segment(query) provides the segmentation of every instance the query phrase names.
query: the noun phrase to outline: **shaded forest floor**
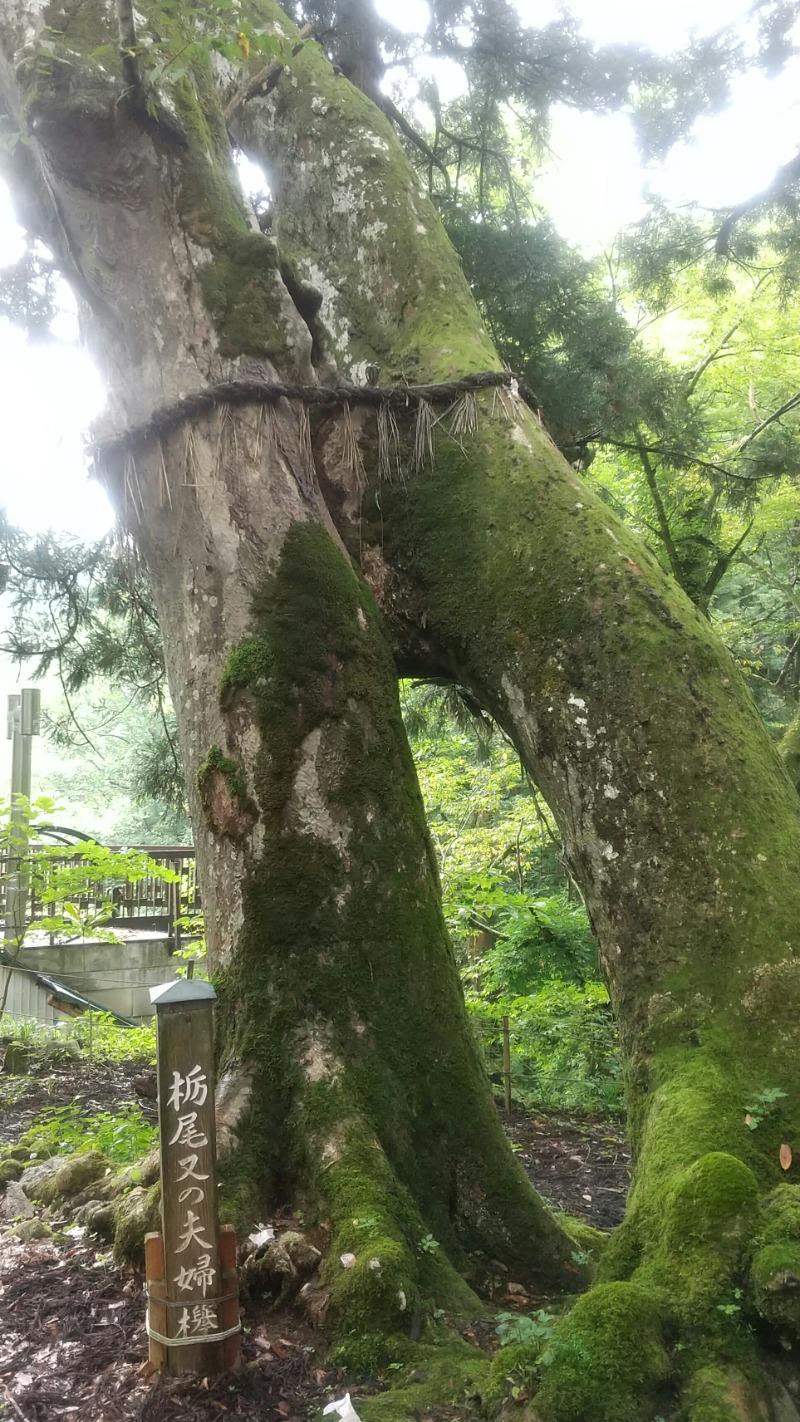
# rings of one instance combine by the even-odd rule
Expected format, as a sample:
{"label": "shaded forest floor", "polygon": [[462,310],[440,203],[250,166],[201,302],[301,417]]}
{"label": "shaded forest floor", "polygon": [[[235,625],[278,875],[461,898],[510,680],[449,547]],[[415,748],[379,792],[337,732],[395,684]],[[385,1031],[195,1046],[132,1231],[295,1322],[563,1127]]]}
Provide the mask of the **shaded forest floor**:
{"label": "shaded forest floor", "polygon": [[[244,1317],[243,1368],[237,1375],[198,1385],[196,1380],[162,1380],[148,1375],[141,1275],[115,1267],[107,1254],[83,1230],[68,1223],[53,1239],[24,1244],[9,1234],[0,1237],[0,1417],[29,1422],[169,1422],[303,1422],[315,1409],[347,1391],[350,1379],[323,1360],[324,1338],[291,1313],[271,1311],[266,1303],[248,1307]],[[620,1222],[628,1181],[628,1159],[620,1122],[517,1108],[504,1123],[523,1166],[540,1192],[555,1206],[606,1230]],[[142,1066],[69,1064],[38,1077],[0,1078],[0,1144],[17,1140],[43,1108],[78,1102],[88,1111],[107,1111],[135,1099],[132,1084]],[[537,1305],[510,1279],[492,1302],[498,1311]],[[471,1341],[487,1348],[497,1344],[492,1329],[466,1332]],[[443,1408],[429,1415],[438,1422],[461,1414]],[[362,1381],[352,1387],[354,1399],[371,1391]],[[140,1102],[149,1117],[153,1106],[147,1099]]]}

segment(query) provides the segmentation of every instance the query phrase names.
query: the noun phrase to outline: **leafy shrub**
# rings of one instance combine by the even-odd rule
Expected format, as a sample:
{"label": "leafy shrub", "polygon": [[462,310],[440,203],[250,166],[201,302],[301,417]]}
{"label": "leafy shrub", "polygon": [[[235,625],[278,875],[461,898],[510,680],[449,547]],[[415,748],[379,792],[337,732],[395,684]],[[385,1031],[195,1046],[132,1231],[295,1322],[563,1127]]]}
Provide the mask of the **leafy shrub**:
{"label": "leafy shrub", "polygon": [[72,1032],[84,1052],[88,1052],[91,1041],[92,1060],[111,1063],[134,1061],[154,1066],[156,1058],[155,1023],[153,1019],[133,1027],[123,1025],[109,1013],[92,1012],[91,1017],[87,1014],[76,1020]]}
{"label": "leafy shrub", "polygon": [[75,1103],[66,1106],[46,1109],[40,1112],[25,1138],[34,1153],[45,1158],[56,1155],[97,1150],[115,1163],[128,1164],[136,1162],[156,1145],[157,1129],[145,1120],[138,1105],[131,1103],[111,1111],[89,1112]]}
{"label": "leafy shrub", "polygon": [[536,986],[555,979],[580,985],[597,978],[598,968],[597,951],[583,905],[571,904],[562,896],[554,895],[546,898],[528,899],[509,908],[498,917],[496,941],[481,961],[480,966],[485,989],[515,996],[528,993]]}
{"label": "leafy shrub", "polygon": [[489,1070],[496,1075],[502,1064],[501,1017],[509,1016],[512,1064],[512,1084],[515,1095],[526,1104],[581,1111],[618,1112],[623,1107],[622,1070],[617,1034],[606,989],[601,983],[586,983],[583,987],[553,979],[531,995],[488,1002],[476,991],[466,993],[468,1008],[482,1045]]}
{"label": "leafy shrub", "polygon": [[503,1346],[514,1344],[535,1344],[541,1347],[551,1340],[555,1331],[556,1315],[546,1309],[540,1309],[531,1314],[518,1314],[507,1312],[500,1312],[496,1317],[496,1332]]}
{"label": "leafy shrub", "polygon": [[58,1061],[58,1053],[52,1049],[62,1045],[66,1048],[70,1041],[76,1042],[83,1056],[87,1056],[91,1045],[92,1061],[110,1063],[133,1062],[149,1065],[155,1065],[155,1021],[128,1027],[118,1021],[110,1012],[94,1011],[66,1024],[52,1025],[39,1022],[35,1019],[24,1019],[7,1016],[0,1017],[0,1036],[26,1046],[34,1058],[40,1057],[44,1063]]}

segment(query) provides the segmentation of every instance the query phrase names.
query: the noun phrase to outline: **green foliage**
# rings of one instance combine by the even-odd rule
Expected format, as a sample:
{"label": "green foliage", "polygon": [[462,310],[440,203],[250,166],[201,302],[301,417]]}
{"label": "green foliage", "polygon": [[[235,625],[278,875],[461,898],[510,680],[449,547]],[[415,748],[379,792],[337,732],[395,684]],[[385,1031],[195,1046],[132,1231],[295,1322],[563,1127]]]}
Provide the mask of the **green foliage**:
{"label": "green foliage", "polygon": [[133,1103],[121,1106],[112,1111],[92,1112],[75,1103],[65,1106],[45,1109],[39,1113],[25,1137],[33,1155],[44,1158],[62,1154],[68,1155],[96,1150],[113,1162],[123,1165],[137,1162],[157,1144],[157,1128],[145,1120],[138,1105]]}
{"label": "green foliage", "polygon": [[468,1010],[478,1033],[489,1069],[497,1074],[502,1064],[502,1016],[509,1016],[513,1093],[527,1104],[581,1111],[619,1112],[623,1107],[622,1065],[618,1039],[606,989],[601,983],[587,983],[581,987],[555,980],[527,996],[490,1002],[473,990],[466,993]]}
{"label": "green foliage", "polygon": [[512,1344],[537,1345],[540,1349],[550,1342],[553,1336],[557,1316],[548,1310],[540,1309],[531,1314],[522,1314],[502,1312],[497,1315],[496,1333],[504,1346]]}
{"label": "green foliage", "polygon": [[583,905],[568,902],[562,895],[552,895],[546,898],[529,899],[524,896],[500,910],[493,925],[494,943],[474,967],[480,974],[483,990],[514,998],[552,980],[581,986],[598,977],[598,964],[596,947]]}
{"label": "green foliage", "polygon": [[167,703],[160,709],[135,696],[127,689],[101,679],[71,695],[69,707],[63,700],[46,701],[43,714],[44,736],[36,758],[38,776],[65,807],[62,819],[108,843],[191,844],[182,768],[177,756],[177,731],[173,712]]}
{"label": "green foliage", "polygon": [[515,751],[479,710],[437,688],[418,686],[404,688],[403,707],[440,869],[446,916],[461,959],[468,1009],[482,1045],[488,1069],[496,1075],[502,1064],[501,1024],[504,1014],[510,1017],[513,1088],[520,1100],[549,1107],[589,1111],[622,1109],[621,1060],[607,992],[599,982],[596,948],[583,906],[564,894],[557,836],[549,812],[521,774]]}
{"label": "green foliage", "polygon": [[507,212],[492,214],[480,221],[464,206],[446,214],[448,232],[462,258],[466,273],[505,364],[523,378],[539,399],[549,431],[570,462],[590,461],[586,446],[630,438],[641,420],[661,426],[664,413],[678,399],[680,374],[656,348],[645,345],[609,286],[607,266],[598,260],[589,261],[560,237],[546,217],[519,223]]}
{"label": "green foliage", "polygon": [[779,1101],[787,1098],[787,1093],[781,1089],[773,1087],[764,1089],[754,1094],[745,1107],[745,1123],[751,1131],[756,1130],[766,1117],[774,1111]]}
{"label": "green foliage", "polygon": [[[119,936],[105,926],[111,915],[111,898],[97,902],[99,887],[109,896],[115,887],[151,876],[173,882],[179,876],[152,861],[146,854],[132,850],[114,851],[90,841],[74,846],[45,844],[42,839],[53,827],[54,803],[45,796],[32,801],[17,795],[13,807],[0,800],[0,877],[6,902],[12,903],[8,922],[15,932],[6,939],[8,959],[11,966],[19,960],[25,941],[33,931],[72,938],[89,934],[110,942],[120,942]],[[5,1009],[11,981],[10,969],[5,975],[0,995],[0,1015]],[[29,914],[29,904],[39,905],[33,914]],[[82,907],[79,901],[83,895],[87,901]]]}
{"label": "green foliage", "polygon": [[449,689],[406,683],[402,689],[402,706],[442,882],[443,908],[452,937],[465,950],[474,933],[493,926],[496,917],[506,911],[524,910],[528,900],[563,884],[564,874],[559,862],[560,847],[549,812],[533,793],[515,750],[480,709]]}
{"label": "green foliage", "polygon": [[176,971],[178,977],[189,977],[189,965],[194,964],[191,975],[199,979],[208,980],[208,972],[195,966],[206,957],[206,948],[204,918],[203,912],[194,914],[182,915],[176,919],[176,925],[182,933],[188,935],[188,941],[182,941],[181,947],[175,950],[173,956],[183,962],[186,966],[178,967]]}
{"label": "green foliage", "polygon": [[40,1062],[43,1069],[48,1061],[58,1060],[60,1051],[70,1055],[70,1043],[76,1042],[82,1053],[87,1053],[91,1043],[92,1061],[113,1064],[124,1062],[143,1065],[155,1065],[156,1046],[154,1022],[146,1022],[133,1027],[123,1025],[109,1013],[94,1010],[68,1024],[68,1032],[64,1028],[64,1024],[54,1027],[35,1020],[4,1016],[0,1017],[0,1035],[29,1048],[35,1062]]}
{"label": "green foliage", "polygon": [[156,1065],[156,1032],[154,1020],[141,1023],[134,1027],[127,1027],[119,1023],[111,1014],[95,1011],[76,1020],[72,1029],[73,1035],[83,1049],[88,1052],[91,1041],[92,1060],[111,1063],[133,1062],[145,1065]]}

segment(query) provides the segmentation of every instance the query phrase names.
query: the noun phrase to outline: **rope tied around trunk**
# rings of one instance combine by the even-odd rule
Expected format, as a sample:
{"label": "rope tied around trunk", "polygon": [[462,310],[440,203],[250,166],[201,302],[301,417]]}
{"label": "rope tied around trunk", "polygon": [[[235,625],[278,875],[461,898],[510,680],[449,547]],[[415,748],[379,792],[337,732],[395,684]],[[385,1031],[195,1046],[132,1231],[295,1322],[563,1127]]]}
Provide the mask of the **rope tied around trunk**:
{"label": "rope tied around trunk", "polygon": [[[147,420],[108,437],[91,442],[86,449],[98,467],[108,459],[127,454],[143,444],[166,437],[187,420],[219,407],[252,404],[271,406],[283,400],[301,403],[305,409],[331,410],[356,406],[372,408],[385,418],[406,412],[418,415],[436,405],[452,405],[485,390],[494,389],[506,392],[514,399],[522,399],[539,417],[541,407],[534,393],[510,371],[485,371],[467,375],[452,381],[426,384],[383,386],[343,384],[325,386],[242,377],[217,383],[186,395],[154,412]],[[460,433],[469,433],[470,420],[462,416]]]}

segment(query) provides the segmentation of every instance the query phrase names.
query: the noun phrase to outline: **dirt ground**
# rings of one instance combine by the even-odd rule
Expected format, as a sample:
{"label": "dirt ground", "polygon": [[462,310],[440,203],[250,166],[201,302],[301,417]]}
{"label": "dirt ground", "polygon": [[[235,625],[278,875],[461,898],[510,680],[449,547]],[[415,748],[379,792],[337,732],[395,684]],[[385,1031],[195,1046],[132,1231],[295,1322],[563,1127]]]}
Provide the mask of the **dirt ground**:
{"label": "dirt ground", "polygon": [[[348,1377],[322,1361],[322,1338],[292,1314],[271,1312],[263,1305],[243,1317],[243,1369],[217,1381],[166,1380],[148,1375],[142,1278],[132,1271],[118,1269],[82,1230],[73,1226],[47,1241],[23,1244],[10,1237],[0,1240],[0,1417],[17,1422],[226,1422],[300,1422],[349,1389]],[[628,1180],[628,1159],[621,1127],[615,1123],[516,1109],[505,1124],[522,1164],[538,1189],[552,1204],[604,1229],[612,1228],[622,1216]],[[141,1067],[68,1064],[41,1077],[0,1078],[0,1143],[16,1141],[43,1107],[79,1101],[89,1110],[107,1110],[136,1098],[150,1116],[154,1103],[133,1096],[132,1077],[141,1077]],[[497,1309],[535,1305],[511,1285],[510,1295],[496,1299]],[[370,1391],[361,1381],[352,1386],[354,1400]],[[492,1328],[474,1340],[484,1345],[493,1343]]]}

